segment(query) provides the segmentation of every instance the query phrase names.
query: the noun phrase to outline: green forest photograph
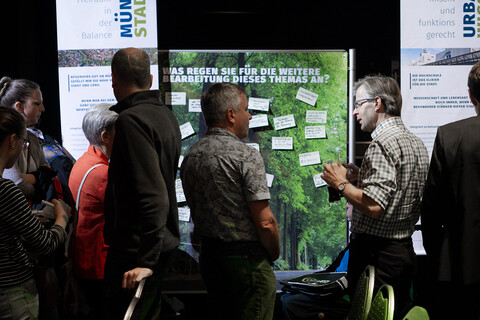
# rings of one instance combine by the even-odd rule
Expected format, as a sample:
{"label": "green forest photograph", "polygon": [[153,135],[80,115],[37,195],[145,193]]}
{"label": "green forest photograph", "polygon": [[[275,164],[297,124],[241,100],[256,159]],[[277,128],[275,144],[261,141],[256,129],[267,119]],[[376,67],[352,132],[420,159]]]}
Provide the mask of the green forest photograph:
{"label": "green forest photograph", "polygon": [[[348,54],[344,51],[309,51],[171,51],[158,53],[160,91],[166,102],[172,109],[182,129],[182,156],[196,142],[204,136],[207,129],[200,110],[200,99],[203,91],[215,82],[233,82],[244,88],[249,99],[249,111],[253,118],[250,122],[249,136],[243,141],[258,149],[263,157],[271,194],[270,205],[279,226],[281,246],[281,256],[274,264],[274,270],[324,270],[346,245],[346,206],[345,199],[330,203],[327,187],[319,176],[323,170],[323,164],[329,160],[347,160],[347,134]],[[194,226],[190,218],[182,213],[188,212],[187,204],[177,191],[178,206],[182,214],[180,225],[182,236],[180,248],[197,261],[198,253],[193,249],[190,236]]]}

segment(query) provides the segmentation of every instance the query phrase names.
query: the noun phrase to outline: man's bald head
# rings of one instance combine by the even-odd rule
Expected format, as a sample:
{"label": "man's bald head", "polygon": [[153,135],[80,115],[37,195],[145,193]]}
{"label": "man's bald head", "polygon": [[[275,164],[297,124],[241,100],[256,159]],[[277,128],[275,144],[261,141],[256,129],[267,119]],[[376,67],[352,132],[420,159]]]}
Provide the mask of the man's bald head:
{"label": "man's bald head", "polygon": [[125,48],[117,51],[112,60],[111,69],[112,67],[112,73],[118,83],[123,86],[134,86],[140,89],[148,90],[151,86],[150,67],[150,60],[147,54],[142,50],[135,48]]}

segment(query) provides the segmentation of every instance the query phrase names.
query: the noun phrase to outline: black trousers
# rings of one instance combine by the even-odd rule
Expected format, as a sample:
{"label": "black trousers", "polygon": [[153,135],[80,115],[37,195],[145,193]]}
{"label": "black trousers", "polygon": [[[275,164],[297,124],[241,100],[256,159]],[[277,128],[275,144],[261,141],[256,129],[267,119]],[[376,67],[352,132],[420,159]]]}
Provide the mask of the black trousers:
{"label": "black trousers", "polygon": [[[119,320],[123,318],[136,290],[128,290],[121,287],[123,276],[125,272],[138,267],[136,264],[135,256],[118,250],[109,249],[105,266],[103,293],[103,319]],[[146,319],[151,320],[160,319],[161,303],[161,285],[164,272],[171,258],[171,252],[162,252],[157,265],[153,270],[153,275],[147,278],[145,284],[141,297],[137,303],[131,319]]]}
{"label": "black trousers", "polygon": [[81,305],[79,306],[80,312],[78,319],[85,320],[102,320],[102,315],[103,279],[85,279],[77,278],[77,282],[78,284],[81,297],[79,298]]}
{"label": "black trousers", "polygon": [[352,234],[352,239],[350,245],[348,272],[347,276],[349,283],[349,293],[352,298],[357,283],[360,276],[368,264],[375,267],[375,294],[383,284],[388,284],[392,286],[394,290],[395,300],[395,312],[394,319],[401,319],[408,311],[413,306],[412,302],[410,292],[416,272],[416,257],[411,238],[399,240],[389,239],[361,234]]}

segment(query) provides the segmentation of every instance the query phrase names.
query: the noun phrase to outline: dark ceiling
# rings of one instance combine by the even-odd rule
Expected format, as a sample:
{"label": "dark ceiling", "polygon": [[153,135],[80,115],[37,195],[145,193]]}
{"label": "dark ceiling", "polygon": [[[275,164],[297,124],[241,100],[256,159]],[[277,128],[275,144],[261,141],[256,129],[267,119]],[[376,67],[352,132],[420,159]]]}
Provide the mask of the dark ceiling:
{"label": "dark ceiling", "polygon": [[[158,21],[158,44],[161,49],[356,49],[356,68],[357,78],[369,73],[380,73],[397,76],[396,63],[399,59],[400,24],[399,0],[379,1],[340,1],[272,0],[225,1],[164,0],[157,1]],[[2,30],[2,56],[0,74],[16,78],[26,78],[37,82],[41,86],[47,111],[43,116],[42,130],[60,139],[57,63],[55,0],[18,0],[11,2],[1,10],[0,23]]]}

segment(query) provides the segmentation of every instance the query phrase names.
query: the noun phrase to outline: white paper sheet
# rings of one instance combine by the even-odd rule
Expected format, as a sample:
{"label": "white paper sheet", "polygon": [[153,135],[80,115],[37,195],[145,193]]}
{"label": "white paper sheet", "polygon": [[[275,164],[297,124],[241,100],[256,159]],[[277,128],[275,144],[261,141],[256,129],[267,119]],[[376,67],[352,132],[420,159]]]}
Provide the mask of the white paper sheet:
{"label": "white paper sheet", "polygon": [[306,166],[311,165],[320,164],[321,162],[319,151],[313,151],[315,152],[304,153],[299,155],[300,165],[301,166]]}
{"label": "white paper sheet", "polygon": [[288,128],[295,127],[296,126],[293,113],[288,115],[274,118],[274,122],[275,130],[280,130]]}

